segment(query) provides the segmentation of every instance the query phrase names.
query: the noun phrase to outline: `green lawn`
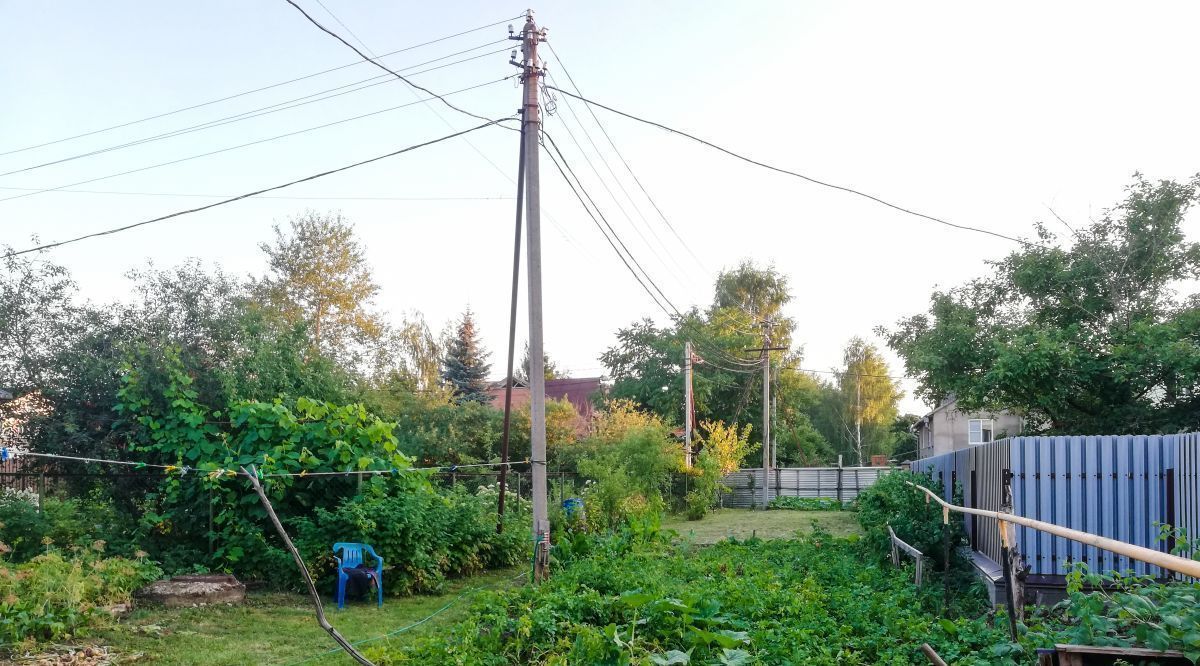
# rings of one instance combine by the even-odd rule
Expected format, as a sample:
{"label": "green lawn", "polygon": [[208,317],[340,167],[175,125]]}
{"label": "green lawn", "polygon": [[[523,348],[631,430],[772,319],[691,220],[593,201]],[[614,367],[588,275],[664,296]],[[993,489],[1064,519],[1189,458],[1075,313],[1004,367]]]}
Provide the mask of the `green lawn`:
{"label": "green lawn", "polygon": [[[353,660],[342,654],[322,654],[337,647],[317,623],[308,597],[297,594],[251,593],[244,606],[220,606],[179,609],[150,608],[137,610],[118,626],[95,637],[92,642],[108,646],[121,656],[119,663],[196,664],[205,666],[259,664],[266,666],[292,664],[314,656],[306,665],[354,664]],[[396,642],[421,632],[442,629],[460,619],[470,606],[473,588],[523,583],[513,580],[522,570],[509,569],[448,583],[445,595],[385,599],[383,609],[359,601],[341,612],[327,599],[326,613],[332,624],[351,642],[374,638],[417,622],[459,598],[456,602],[435,617],[392,638]]]}
{"label": "green lawn", "polygon": [[712,544],[731,536],[742,540],[754,536],[763,539],[782,539],[794,537],[797,532],[806,533],[811,532],[813,520],[818,521],[822,528],[837,536],[846,536],[860,533],[856,512],[849,511],[812,511],[778,510],[720,509],[699,521],[689,521],[682,516],[671,516],[663,520],[662,528],[675,530],[684,538],[693,539],[695,543],[703,545]]}

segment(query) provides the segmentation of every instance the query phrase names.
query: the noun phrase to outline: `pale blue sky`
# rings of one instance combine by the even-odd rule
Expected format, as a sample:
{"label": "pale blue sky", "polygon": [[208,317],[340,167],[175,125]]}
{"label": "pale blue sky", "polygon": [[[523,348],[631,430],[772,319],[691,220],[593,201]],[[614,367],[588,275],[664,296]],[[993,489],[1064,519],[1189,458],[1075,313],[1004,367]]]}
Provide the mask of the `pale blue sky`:
{"label": "pale blue sky", "polygon": [[[1153,178],[1183,178],[1200,169],[1200,112],[1195,85],[1200,9],[1195,3],[551,2],[533,8],[566,65],[589,97],[695,133],[768,162],[861,189],[946,219],[1019,235],[1054,209],[1078,225],[1116,200],[1135,169]],[[1013,247],[1004,241],[939,226],[732,160],[675,137],[601,112],[601,119],[647,188],[702,261],[697,265],[638,196],[647,227],[599,161],[594,162],[634,221],[627,222],[573,145],[561,123],[574,123],[562,99],[547,126],[623,238],[679,308],[708,301],[715,272],[746,257],[773,263],[791,278],[807,367],[829,369],[848,338],[923,309],[933,286],[960,284]],[[0,152],[124,122],[353,62],[355,54],[314,28],[282,0],[243,2],[18,2],[0,1]],[[271,225],[307,208],[341,211],[356,223],[383,289],[378,305],[391,312],[422,310],[436,328],[469,304],[476,310],[498,374],[506,331],[512,200],[404,201],[257,199],[55,251],[94,300],[118,299],[127,291],[123,273],[148,259],[169,266],[194,255],[240,275],[263,270],[257,243],[270,237]],[[627,273],[544,159],[546,349],[578,374],[593,374],[616,329],[643,315],[665,319]],[[419,105],[256,146],[79,186],[75,189],[131,192],[233,194],[281,182],[445,134],[448,127],[429,109]],[[413,93],[398,82],[246,121],[2,178],[0,188],[55,187],[297,130],[412,101]],[[298,197],[512,197],[514,187],[464,142],[455,141],[275,194]],[[0,243],[24,248],[33,234],[51,241],[161,215],[206,199],[54,192],[0,202]],[[518,15],[525,7],[480,2],[402,3],[323,0],[374,52],[381,53]],[[290,85],[75,141],[0,157],[4,172],[165,132],[376,76],[370,65],[358,65]],[[513,74],[505,52],[415,77],[420,84],[445,93]],[[477,46],[468,56],[506,48],[504,25],[387,58],[397,69]],[[508,81],[453,97],[454,102],[486,115],[507,115],[517,108],[520,92]],[[489,129],[471,136],[471,142],[509,176],[515,175],[516,134]],[[316,18],[342,31],[314,0],[299,0]],[[433,107],[456,129],[474,124],[444,107]],[[631,195],[638,191],[608,151],[604,152]],[[564,85],[561,68],[551,59],[551,73]],[[0,199],[26,190],[0,189]]]}

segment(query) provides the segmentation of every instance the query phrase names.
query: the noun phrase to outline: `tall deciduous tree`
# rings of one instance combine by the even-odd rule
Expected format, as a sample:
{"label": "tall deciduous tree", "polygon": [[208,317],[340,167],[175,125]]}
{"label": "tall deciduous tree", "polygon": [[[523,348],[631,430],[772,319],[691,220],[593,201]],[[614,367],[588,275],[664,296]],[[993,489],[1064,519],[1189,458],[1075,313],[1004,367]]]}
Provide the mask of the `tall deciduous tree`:
{"label": "tall deciduous tree", "polygon": [[442,379],[452,390],[458,402],[475,402],[486,403],[491,400],[487,392],[487,376],[491,365],[486,361],[490,354],[482,347],[471,310],[468,308],[463,315],[453,337],[448,341],[442,361]]}
{"label": "tall deciduous tree", "polygon": [[[1064,245],[1042,225],[1038,226],[1039,240],[992,264],[992,274],[947,292],[934,292],[928,313],[902,319],[894,330],[882,331],[920,383],[919,395],[934,404],[953,392],[963,409],[1006,408],[1024,412],[1032,429],[1088,434],[1127,432],[1172,432],[1200,427],[1200,295],[1189,281],[1200,278],[1200,243],[1188,242],[1184,230],[1185,216],[1200,197],[1200,175],[1186,182],[1151,182],[1137,174],[1123,201],[1095,222],[1074,232],[1072,244]],[[1193,293],[1182,297],[1178,290],[1191,287]]]}
{"label": "tall deciduous tree", "polygon": [[345,350],[379,340],[386,330],[380,318],[370,307],[379,288],[374,281],[362,247],[355,238],[353,225],[339,214],[320,214],[310,211],[291,220],[287,230],[276,224],[274,242],[259,245],[268,258],[269,272],[260,284],[269,300],[289,321],[306,323],[314,347],[344,357]]}
{"label": "tall deciduous tree", "polygon": [[888,454],[896,440],[889,431],[897,415],[897,404],[903,393],[889,376],[888,366],[875,347],[858,337],[853,337],[843,351],[843,364],[834,383],[826,388],[823,422],[826,431],[839,453],[848,453],[861,465],[867,463],[867,457],[873,453]]}

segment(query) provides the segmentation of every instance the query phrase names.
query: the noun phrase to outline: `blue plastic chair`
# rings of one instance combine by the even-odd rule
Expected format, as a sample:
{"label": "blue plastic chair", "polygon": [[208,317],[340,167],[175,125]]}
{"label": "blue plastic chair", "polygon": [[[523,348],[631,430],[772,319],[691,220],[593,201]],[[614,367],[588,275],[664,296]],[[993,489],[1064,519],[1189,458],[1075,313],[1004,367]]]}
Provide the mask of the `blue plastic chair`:
{"label": "blue plastic chair", "polygon": [[[371,573],[375,580],[378,594],[378,606],[382,607],[383,595],[382,575],[384,563],[383,559],[367,544],[339,542],[333,545],[333,550],[337,564],[338,578],[336,596],[338,609],[343,609],[345,605],[345,587],[349,576],[344,570],[356,567],[362,563],[364,551],[376,560],[376,567]],[[335,555],[340,552],[341,556]]]}

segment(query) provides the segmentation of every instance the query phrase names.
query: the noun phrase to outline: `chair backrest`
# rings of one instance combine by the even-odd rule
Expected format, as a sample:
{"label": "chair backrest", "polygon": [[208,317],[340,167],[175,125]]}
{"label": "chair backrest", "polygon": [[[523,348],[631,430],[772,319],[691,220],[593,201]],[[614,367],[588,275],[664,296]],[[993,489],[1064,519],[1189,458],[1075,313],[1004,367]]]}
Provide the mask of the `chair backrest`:
{"label": "chair backrest", "polygon": [[363,557],[364,545],[359,543],[346,543],[340,542],[333,545],[333,551],[336,553],[341,550],[342,567],[350,568],[355,567],[362,563]]}

